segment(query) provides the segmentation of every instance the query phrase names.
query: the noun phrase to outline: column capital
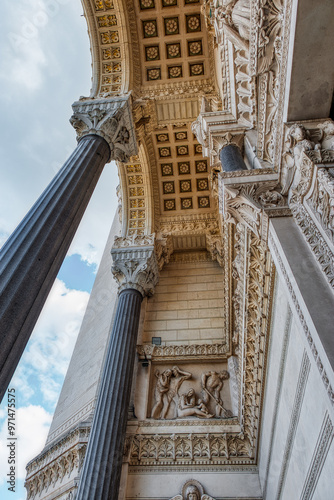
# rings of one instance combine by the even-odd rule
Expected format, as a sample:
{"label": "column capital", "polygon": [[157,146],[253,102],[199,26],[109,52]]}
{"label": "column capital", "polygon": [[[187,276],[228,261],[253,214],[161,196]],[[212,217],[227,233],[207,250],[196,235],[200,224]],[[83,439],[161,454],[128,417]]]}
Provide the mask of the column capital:
{"label": "column capital", "polygon": [[109,161],[114,160],[124,162],[128,162],[131,156],[137,154],[137,145],[130,104],[130,96],[124,97],[116,97],[109,99],[82,98],[72,105],[73,113],[70,122],[76,131],[78,140],[87,135],[98,135],[106,140],[110,148],[110,157]]}
{"label": "column capital", "polygon": [[119,237],[115,238],[115,242],[111,252],[113,261],[112,272],[119,286],[119,292],[126,289],[134,289],[140,292],[143,297],[153,295],[155,287],[159,279],[159,268],[155,248],[154,233],[153,235],[141,236]]}

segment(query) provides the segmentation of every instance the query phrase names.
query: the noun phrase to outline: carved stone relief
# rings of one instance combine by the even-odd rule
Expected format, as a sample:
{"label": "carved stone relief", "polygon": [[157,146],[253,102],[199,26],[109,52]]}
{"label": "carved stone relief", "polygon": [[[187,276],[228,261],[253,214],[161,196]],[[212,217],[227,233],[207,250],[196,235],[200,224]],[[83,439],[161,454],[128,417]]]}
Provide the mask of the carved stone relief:
{"label": "carved stone relief", "polygon": [[[330,285],[334,286],[334,194],[334,179],[331,168],[325,168],[324,157],[329,161],[334,161],[333,149],[323,149],[323,147],[333,147],[333,135],[334,125],[331,120],[325,120],[321,123],[317,122],[305,122],[301,124],[293,124],[286,127],[287,149],[284,156],[282,175],[285,180],[285,190],[289,190],[289,203],[291,210],[309,245],[320,265]],[[321,161],[322,166],[318,165]]]}
{"label": "carved stone relief", "polygon": [[226,407],[231,407],[230,398],[229,384],[225,385],[223,382],[229,379],[229,373],[225,370],[219,370],[217,365],[208,365],[204,362],[201,366],[193,365],[182,365],[182,368],[176,365],[162,369],[155,368],[154,373],[154,378],[152,384],[154,395],[152,403],[152,408],[150,412],[150,417],[154,419],[205,418],[230,418],[233,416],[231,411]]}
{"label": "carved stone relief", "polygon": [[[235,224],[241,223],[251,231],[259,238],[267,242],[268,230],[269,216],[282,215],[281,207],[286,211],[286,200],[280,192],[276,182],[268,182],[233,184],[225,184],[222,178],[220,183],[221,189],[221,198],[222,214],[226,222],[231,222]],[[270,209],[270,214],[265,213]]]}
{"label": "carved stone relief", "polygon": [[169,500],[214,500],[210,495],[205,494],[203,486],[197,480],[191,479],[186,482],[183,486],[181,494],[173,497]]}

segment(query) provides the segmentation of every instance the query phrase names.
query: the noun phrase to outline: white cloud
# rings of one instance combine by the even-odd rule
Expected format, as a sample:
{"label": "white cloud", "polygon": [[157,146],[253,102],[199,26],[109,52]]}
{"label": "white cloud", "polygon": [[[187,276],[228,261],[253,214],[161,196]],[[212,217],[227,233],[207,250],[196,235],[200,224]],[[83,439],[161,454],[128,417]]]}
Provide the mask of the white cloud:
{"label": "white cloud", "polygon": [[[3,30],[3,34],[6,35],[5,39],[2,44],[4,46],[2,62],[3,70],[0,77],[4,84],[12,84],[9,87],[10,94],[14,96],[17,91],[17,87],[29,91],[36,91],[41,87],[44,81],[44,71],[47,64],[47,59],[42,38],[43,30],[48,23],[49,17],[45,10],[41,8],[39,0],[33,0],[28,2],[21,2],[19,9],[12,4],[7,6],[6,18],[7,24]],[[19,18],[19,23],[13,22]]]}
{"label": "white cloud", "polygon": [[[17,462],[16,479],[24,479],[26,474],[25,467],[27,463],[39,453],[40,453],[45,443],[49,427],[53,416],[40,406],[34,405],[31,405],[17,409],[15,421],[16,427],[16,456]],[[5,464],[7,464],[8,457],[7,436],[8,438],[7,423],[7,418],[0,429],[0,462],[5,473]],[[5,484],[5,474],[1,474],[0,479],[0,485]]]}
{"label": "white cloud", "polygon": [[[27,402],[35,394],[40,391],[46,403],[55,405],[60,391],[60,384],[66,372],[89,297],[87,292],[67,289],[63,282],[57,279],[51,291],[45,306],[15,374],[11,385],[20,390],[21,397]],[[34,377],[36,382],[32,383]]]}

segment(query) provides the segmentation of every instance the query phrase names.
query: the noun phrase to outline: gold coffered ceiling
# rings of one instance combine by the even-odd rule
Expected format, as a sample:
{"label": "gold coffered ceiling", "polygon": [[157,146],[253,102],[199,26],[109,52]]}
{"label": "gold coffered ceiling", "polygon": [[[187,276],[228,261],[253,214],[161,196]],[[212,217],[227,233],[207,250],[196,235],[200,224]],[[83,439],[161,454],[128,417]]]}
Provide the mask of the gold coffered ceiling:
{"label": "gold coffered ceiling", "polygon": [[191,130],[190,124],[185,124],[171,125],[166,126],[162,129],[155,131],[154,138],[158,169],[160,204],[161,213],[173,215],[177,214],[184,215],[188,213],[201,212],[207,212],[212,210],[212,201],[210,196],[208,174],[210,169],[208,159],[202,158],[202,146],[198,143]]}
{"label": "gold coffered ceiling", "polygon": [[150,83],[178,81],[190,78],[203,79],[209,75],[209,51],[204,19],[200,11],[200,0],[135,0],[135,5],[138,35],[140,42],[140,50],[142,65],[142,81],[143,85]]}

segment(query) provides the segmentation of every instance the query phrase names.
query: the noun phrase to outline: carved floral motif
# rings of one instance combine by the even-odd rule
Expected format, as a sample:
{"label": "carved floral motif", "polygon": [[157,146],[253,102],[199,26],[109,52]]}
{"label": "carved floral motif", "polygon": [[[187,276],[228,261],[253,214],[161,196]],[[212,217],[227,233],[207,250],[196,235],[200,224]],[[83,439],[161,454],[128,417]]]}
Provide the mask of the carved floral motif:
{"label": "carved floral motif", "polygon": [[73,110],[73,114],[70,121],[76,131],[78,140],[84,136],[94,134],[103,137],[108,143],[110,147],[110,160],[115,160],[123,162],[128,162],[131,156],[137,154],[137,146],[131,112],[128,98],[121,98],[84,100],[76,102],[72,105]]}
{"label": "carved floral motif", "polygon": [[[113,260],[112,272],[119,286],[119,291],[126,289],[136,289],[144,296],[153,294],[155,286],[159,280],[158,267],[154,248],[151,244],[150,246],[133,247],[113,248],[111,252]],[[125,244],[118,239],[115,245]],[[145,238],[147,237],[137,236],[135,238]]]}

